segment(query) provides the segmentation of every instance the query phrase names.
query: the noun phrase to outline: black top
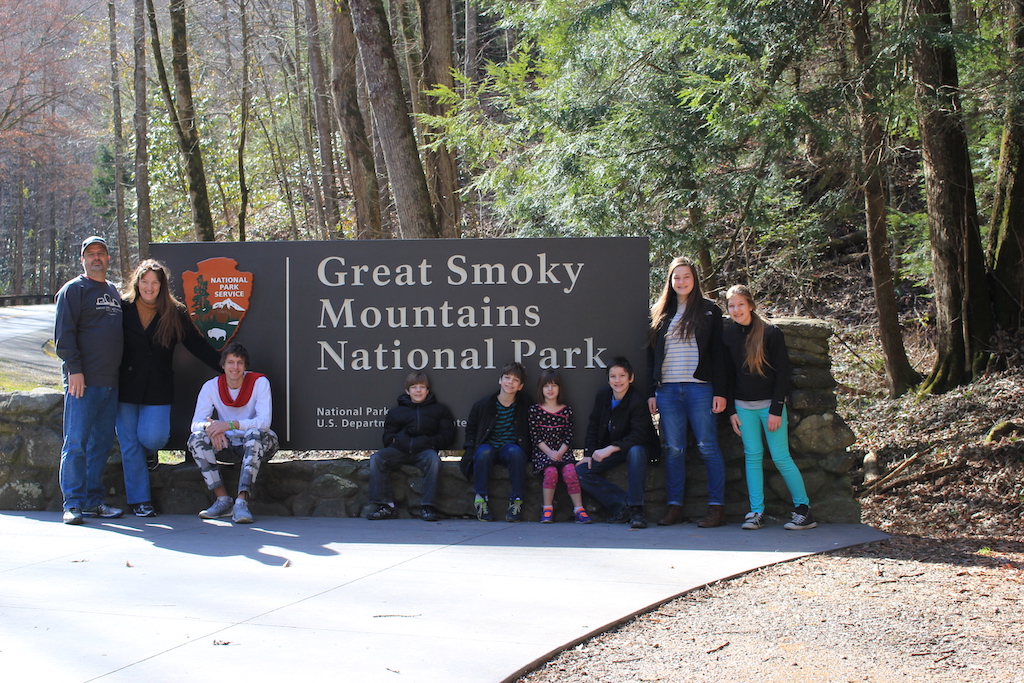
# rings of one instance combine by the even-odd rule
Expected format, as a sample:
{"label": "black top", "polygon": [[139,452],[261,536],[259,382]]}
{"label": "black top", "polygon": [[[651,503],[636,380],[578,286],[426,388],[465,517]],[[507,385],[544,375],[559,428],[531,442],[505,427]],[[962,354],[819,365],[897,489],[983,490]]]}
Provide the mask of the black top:
{"label": "black top", "polygon": [[736,414],[734,400],[756,401],[771,399],[770,414],[781,416],[789,387],[790,369],[788,354],[783,332],[779,328],[766,323],[764,327],[764,348],[766,364],[764,377],[751,373],[744,365],[746,358],[745,343],[751,327],[738,324],[731,325],[723,332],[723,340],[728,351],[728,359],[729,383],[727,415]]}
{"label": "black top", "polygon": [[[728,379],[722,342],[723,319],[721,309],[712,301],[701,298],[700,302],[703,309],[700,319],[708,324],[697,324],[694,334],[700,360],[693,374],[696,379],[711,383],[715,396],[726,396]],[[673,307],[660,326],[654,344],[647,347],[647,389],[649,397],[654,397],[656,390],[661,384],[661,372],[665,354],[666,334],[677,307]]]}
{"label": "black top", "polygon": [[111,283],[94,281],[83,274],[63,285],[56,296],[55,339],[57,355],[61,358],[64,377],[71,374],[84,373],[86,386],[113,387],[118,384],[118,368],[122,355],[122,343],[123,310],[121,300],[116,288]]}
{"label": "black top", "polygon": [[[497,418],[497,397],[500,392],[496,392],[477,401],[472,407],[465,428],[464,449],[469,453],[475,450],[478,446],[487,442],[496,424]],[[532,456],[532,444],[529,428],[529,407],[533,402],[521,391],[516,394],[513,405],[515,410],[514,421],[515,442],[524,452],[528,458]]]}
{"label": "black top", "polygon": [[[161,315],[156,315],[147,328],[143,329],[135,302],[123,301],[123,334],[124,346],[119,377],[119,402],[147,405],[165,405],[173,403],[174,385],[173,358],[176,341],[169,346],[157,344],[155,337]],[[220,370],[220,354],[207,343],[196,329],[184,310],[178,309],[184,331],[182,343],[195,356],[219,374]]]}
{"label": "black top", "polygon": [[418,453],[428,449],[441,450],[448,448],[455,441],[456,431],[453,414],[447,406],[437,401],[434,394],[430,393],[421,403],[415,403],[407,393],[398,397],[398,405],[390,410],[386,416],[383,437],[383,446],[397,449],[410,454]]}
{"label": "black top", "polygon": [[611,405],[614,390],[609,386],[604,386],[597,394],[589,419],[586,435],[584,457],[591,457],[596,450],[615,444],[624,453],[634,446],[641,445],[647,447],[650,458],[655,459],[660,453],[660,445],[646,401],[639,391],[631,385],[615,409]]}

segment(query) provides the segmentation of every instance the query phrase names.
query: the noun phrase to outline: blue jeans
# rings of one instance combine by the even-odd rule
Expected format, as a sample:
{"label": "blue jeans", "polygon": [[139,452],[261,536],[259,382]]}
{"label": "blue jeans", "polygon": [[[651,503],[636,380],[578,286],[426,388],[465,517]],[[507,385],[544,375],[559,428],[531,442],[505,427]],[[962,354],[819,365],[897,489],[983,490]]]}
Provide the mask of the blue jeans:
{"label": "blue jeans", "polygon": [[410,454],[395,448],[385,448],[372,454],[370,460],[370,470],[369,493],[370,502],[379,505],[390,504],[392,500],[389,471],[400,468],[403,464],[410,464],[420,469],[424,476],[421,500],[421,506],[433,506],[435,503],[437,484],[440,472],[440,458],[437,451],[430,449]]}
{"label": "blue jeans", "polygon": [[710,383],[668,383],[662,385],[656,392],[657,407],[660,414],[660,424],[665,443],[665,459],[667,503],[671,505],[682,505],[685,487],[687,431],[688,425],[692,428],[698,444],[698,448],[707,470],[709,495],[708,505],[725,505],[725,464],[718,442],[718,417],[712,412],[713,388]]}
{"label": "blue jeans", "polygon": [[127,403],[118,403],[116,430],[121,450],[127,502],[132,505],[151,501],[150,481],[146,458],[149,453],[154,453],[165,445],[169,437],[171,405],[146,405]]}
{"label": "blue jeans", "polygon": [[[576,470],[580,484],[583,490],[593,497],[612,515],[619,513],[626,505],[639,507],[644,505],[644,495],[647,465],[649,461],[649,454],[645,446],[637,445],[630,448],[628,453],[617,451],[600,462],[593,461],[581,462],[576,465]],[[624,463],[627,463],[628,483],[628,492],[609,481],[603,476],[606,472]]]}
{"label": "blue jeans", "polygon": [[118,393],[117,387],[104,387],[86,386],[82,398],[76,398],[65,392],[64,409],[64,440],[61,452],[59,479],[64,501],[63,505],[65,510],[72,508],[93,508],[103,503],[103,492],[102,477],[108,456],[113,445]]}
{"label": "blue jeans", "polygon": [[782,413],[782,422],[779,428],[773,432],[768,431],[767,424],[770,408],[759,410],[749,410],[736,406],[736,413],[740,420],[740,429],[744,449],[748,494],[751,511],[763,513],[765,509],[764,495],[763,446],[762,434],[765,435],[771,457],[786,484],[793,499],[794,506],[809,505],[809,500],[800,471],[793,461],[789,450],[788,437],[788,415],[785,407]]}
{"label": "blue jeans", "polygon": [[491,467],[496,463],[506,466],[509,470],[510,486],[510,499],[520,499],[524,496],[527,463],[528,459],[523,450],[515,443],[510,443],[497,448],[488,444],[479,445],[474,453],[473,463],[474,490],[476,495],[487,497],[489,488],[489,482]]}

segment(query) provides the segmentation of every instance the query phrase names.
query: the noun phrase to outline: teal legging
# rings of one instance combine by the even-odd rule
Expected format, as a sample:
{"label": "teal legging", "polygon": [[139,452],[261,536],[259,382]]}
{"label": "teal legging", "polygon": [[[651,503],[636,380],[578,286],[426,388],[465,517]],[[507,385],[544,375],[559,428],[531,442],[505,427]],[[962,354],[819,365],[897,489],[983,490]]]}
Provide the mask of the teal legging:
{"label": "teal legging", "polygon": [[744,449],[748,492],[751,511],[761,513],[765,512],[763,458],[764,450],[762,434],[766,437],[770,455],[786,484],[793,499],[794,506],[810,505],[801,473],[790,455],[788,440],[788,416],[786,408],[783,408],[781,426],[773,432],[768,431],[767,424],[770,408],[759,410],[749,410],[736,406],[736,413],[740,420],[740,429]]}

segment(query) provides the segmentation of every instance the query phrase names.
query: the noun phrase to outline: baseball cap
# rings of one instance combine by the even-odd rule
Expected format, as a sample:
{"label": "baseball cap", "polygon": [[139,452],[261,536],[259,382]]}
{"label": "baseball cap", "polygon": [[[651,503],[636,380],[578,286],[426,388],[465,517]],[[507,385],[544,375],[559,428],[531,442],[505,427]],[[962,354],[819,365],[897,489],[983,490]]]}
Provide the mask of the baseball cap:
{"label": "baseball cap", "polygon": [[81,255],[84,255],[85,250],[91,245],[95,244],[99,244],[103,246],[105,250],[109,253],[109,249],[105,240],[99,236],[94,235],[88,237],[82,242],[81,249]]}

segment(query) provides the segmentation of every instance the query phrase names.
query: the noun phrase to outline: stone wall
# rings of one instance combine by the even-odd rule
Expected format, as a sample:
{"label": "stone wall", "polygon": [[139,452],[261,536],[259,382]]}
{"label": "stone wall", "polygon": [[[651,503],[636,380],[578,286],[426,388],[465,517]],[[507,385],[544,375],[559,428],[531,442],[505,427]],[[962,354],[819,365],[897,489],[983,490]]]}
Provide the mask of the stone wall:
{"label": "stone wall", "polygon": [[[831,330],[824,322],[805,319],[778,319],[774,322],[785,331],[793,369],[789,417],[792,454],[804,477],[816,518],[837,523],[859,522],[860,512],[848,474],[853,456],[846,451],[856,438],[836,410],[828,347]],[[38,390],[0,394],[0,510],[61,510],[58,476],[63,395],[53,390]],[[360,455],[339,452],[334,459],[302,459],[300,453],[280,454],[262,468],[251,506],[255,515],[354,517],[364,514],[367,504],[368,460]],[[152,473],[153,503],[164,514],[194,514],[212,501],[194,464],[188,461],[177,465],[161,465]],[[727,467],[727,514],[731,522],[739,521],[748,510],[741,443],[723,418],[719,433]],[[441,474],[438,508],[445,516],[472,516],[472,487],[458,472],[458,452],[447,454]],[[417,513],[423,482],[418,470],[407,466],[393,475],[392,484],[400,516],[407,517]],[[692,517],[702,515],[706,506],[706,474],[693,443],[688,456],[685,515]],[[785,484],[766,455],[766,499],[768,515],[788,521],[791,504]],[[652,520],[665,511],[664,468],[658,465],[649,468],[646,489],[647,512]],[[119,456],[115,449],[104,477],[108,504],[125,505],[124,489]],[[541,492],[539,477],[529,477],[523,516],[529,521],[539,520]],[[509,484],[504,468],[499,468],[491,493],[492,501],[507,500]],[[560,482],[556,498],[556,520],[572,519],[571,503]],[[231,492],[237,483],[237,467],[225,467],[225,478]],[[612,479],[625,486],[625,467],[613,473]],[[587,416],[589,406],[577,406],[577,416]],[[500,519],[503,505],[494,506]],[[590,510],[595,503],[585,498]]]}

